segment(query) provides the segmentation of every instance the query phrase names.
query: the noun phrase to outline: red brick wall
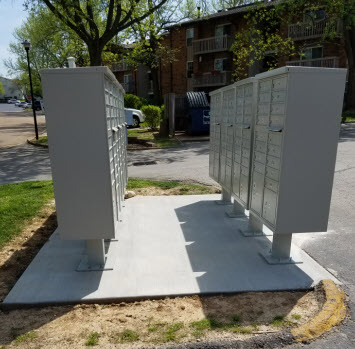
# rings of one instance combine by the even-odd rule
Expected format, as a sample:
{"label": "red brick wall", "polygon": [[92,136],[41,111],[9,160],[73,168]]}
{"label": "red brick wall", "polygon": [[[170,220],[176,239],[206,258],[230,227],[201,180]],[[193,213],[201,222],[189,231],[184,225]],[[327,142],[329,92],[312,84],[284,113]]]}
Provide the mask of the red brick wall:
{"label": "red brick wall", "polygon": [[[215,34],[215,29],[216,25],[230,23],[230,34],[233,38],[236,32],[241,30],[246,27],[246,22],[242,13],[221,18],[217,18],[203,21],[184,26],[174,28],[163,40],[163,44],[174,49],[179,49],[175,57],[175,61],[171,64],[168,63],[161,67],[161,77],[162,91],[163,95],[169,92],[173,92],[179,94],[184,94],[187,89],[186,62],[187,62],[186,33],[187,28],[194,28],[194,40],[199,39],[213,37]],[[196,55],[193,56],[194,68],[194,73],[200,73],[211,72],[214,68],[214,62],[215,58],[229,58],[229,65],[228,70],[234,71],[233,60],[233,54],[228,51],[215,53]],[[324,49],[323,53],[325,57],[339,57],[339,67],[346,67],[346,55],[340,40],[340,42],[323,44]],[[284,66],[287,61],[300,59],[298,55],[291,57],[279,57],[278,66]],[[288,25],[285,24],[281,26],[281,32],[285,39],[288,35]],[[301,41],[295,43],[299,50],[306,43]],[[248,72],[248,67],[245,67],[245,71]],[[198,62],[201,55],[202,61]],[[308,40],[307,44],[313,41]],[[317,39],[313,43],[317,44]]]}

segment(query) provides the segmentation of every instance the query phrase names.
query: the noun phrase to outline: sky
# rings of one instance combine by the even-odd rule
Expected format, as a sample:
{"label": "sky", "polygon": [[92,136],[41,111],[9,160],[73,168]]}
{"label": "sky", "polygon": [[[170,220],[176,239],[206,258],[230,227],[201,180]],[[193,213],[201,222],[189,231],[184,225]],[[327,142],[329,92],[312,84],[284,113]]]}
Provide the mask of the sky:
{"label": "sky", "polygon": [[27,12],[25,12],[23,5],[24,0],[0,0],[0,76],[12,78],[8,73],[6,68],[3,63],[3,60],[11,57],[10,53],[8,50],[10,42],[14,40],[12,34],[15,28],[21,25],[27,16]]}

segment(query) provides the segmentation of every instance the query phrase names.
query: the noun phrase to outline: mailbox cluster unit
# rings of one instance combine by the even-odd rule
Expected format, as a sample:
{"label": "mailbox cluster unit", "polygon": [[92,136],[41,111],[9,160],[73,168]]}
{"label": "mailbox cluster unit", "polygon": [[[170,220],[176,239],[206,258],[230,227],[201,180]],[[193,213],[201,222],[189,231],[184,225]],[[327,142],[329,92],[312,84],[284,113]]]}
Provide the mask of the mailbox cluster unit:
{"label": "mailbox cluster unit", "polygon": [[321,232],[327,229],[335,163],[346,74],[346,69],[311,68],[305,67],[283,67],[236,83],[211,93],[211,125],[210,176],[214,179],[245,209],[250,210],[251,221],[256,222],[259,228],[264,224],[272,230],[277,236],[303,232]]}
{"label": "mailbox cluster unit", "polygon": [[90,68],[46,69],[41,71],[42,82],[46,112],[46,121],[56,203],[59,232],[62,238],[76,240],[88,240],[91,247],[93,242],[97,242],[96,246],[101,254],[103,247],[103,239],[114,239],[117,235],[127,178],[126,141],[127,137],[124,107],[124,91],[110,70],[106,67],[92,67]]}

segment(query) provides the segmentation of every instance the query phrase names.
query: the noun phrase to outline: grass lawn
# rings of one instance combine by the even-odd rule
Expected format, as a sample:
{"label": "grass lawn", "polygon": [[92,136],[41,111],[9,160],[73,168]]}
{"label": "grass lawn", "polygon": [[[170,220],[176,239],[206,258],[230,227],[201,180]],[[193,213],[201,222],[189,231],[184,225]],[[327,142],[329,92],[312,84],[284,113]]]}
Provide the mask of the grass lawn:
{"label": "grass lawn", "polygon": [[127,190],[133,190],[139,195],[167,195],[194,195],[213,194],[221,192],[218,188],[204,185],[188,184],[172,181],[161,181],[140,179],[130,178],[127,185]]}
{"label": "grass lawn", "polygon": [[355,111],[346,111],[348,112],[344,112],[342,116],[342,122],[355,122]]}
{"label": "grass lawn", "polygon": [[41,145],[48,146],[48,140],[47,136],[39,136],[39,138],[37,141],[35,138],[31,139],[31,142],[37,144]]}
{"label": "grass lawn", "polygon": [[148,129],[134,128],[136,129],[129,129],[127,130],[128,134],[128,137],[136,137],[139,139],[144,140],[155,143],[159,147],[165,147],[176,146],[181,145],[179,141],[173,138],[166,137],[162,137],[159,135],[159,131],[152,131]]}
{"label": "grass lawn", "polygon": [[25,182],[21,183],[0,185],[0,248],[23,230],[25,226],[30,220],[38,215],[43,207],[54,197],[52,181],[37,181],[33,182]]}

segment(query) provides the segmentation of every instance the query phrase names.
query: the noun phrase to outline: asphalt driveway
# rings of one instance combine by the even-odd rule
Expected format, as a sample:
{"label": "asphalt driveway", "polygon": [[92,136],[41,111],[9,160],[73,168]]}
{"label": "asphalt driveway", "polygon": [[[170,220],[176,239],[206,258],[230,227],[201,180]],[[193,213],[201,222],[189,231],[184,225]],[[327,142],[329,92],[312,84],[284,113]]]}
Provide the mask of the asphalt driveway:
{"label": "asphalt driveway", "polygon": [[[15,106],[11,104],[0,104],[0,149],[16,145],[23,144],[27,139],[35,137],[34,123],[32,111],[25,111],[21,108]],[[45,132],[45,117],[41,112],[37,112],[38,116],[37,117],[38,128],[40,134]]]}

